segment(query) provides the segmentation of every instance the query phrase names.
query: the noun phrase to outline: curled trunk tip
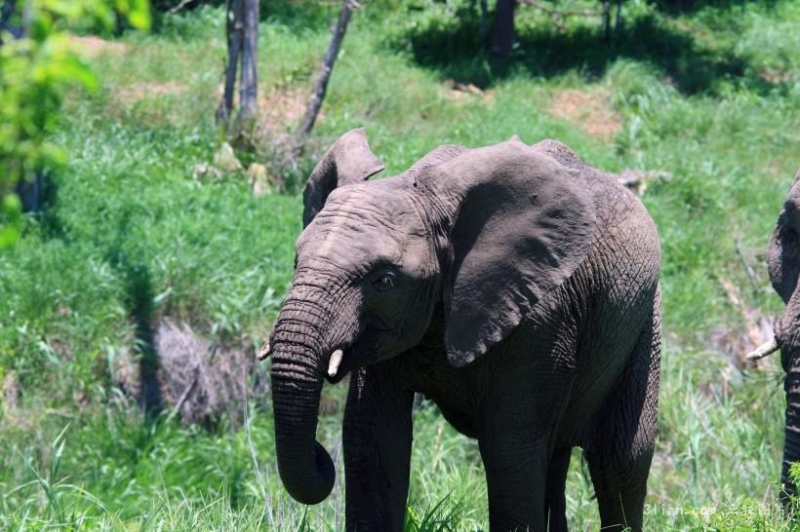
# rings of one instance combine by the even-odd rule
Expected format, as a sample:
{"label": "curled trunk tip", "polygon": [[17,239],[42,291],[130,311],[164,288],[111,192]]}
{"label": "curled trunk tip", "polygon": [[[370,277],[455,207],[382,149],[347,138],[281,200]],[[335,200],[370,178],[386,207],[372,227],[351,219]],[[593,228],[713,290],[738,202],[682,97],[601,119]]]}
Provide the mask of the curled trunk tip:
{"label": "curled trunk tip", "polygon": [[312,478],[305,478],[297,474],[298,472],[293,470],[294,464],[279,460],[279,472],[285,487],[291,496],[300,503],[308,505],[315,505],[325,500],[331,494],[335,480],[335,468],[331,457],[321,444],[315,441],[313,462],[315,466],[315,473]]}

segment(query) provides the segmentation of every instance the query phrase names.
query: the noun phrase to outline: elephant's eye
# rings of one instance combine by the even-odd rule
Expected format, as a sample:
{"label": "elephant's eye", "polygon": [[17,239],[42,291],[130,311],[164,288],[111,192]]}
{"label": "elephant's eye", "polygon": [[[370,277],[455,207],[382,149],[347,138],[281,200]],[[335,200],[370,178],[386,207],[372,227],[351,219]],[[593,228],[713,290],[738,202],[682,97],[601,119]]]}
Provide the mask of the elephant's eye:
{"label": "elephant's eye", "polygon": [[385,272],[380,275],[373,280],[372,283],[375,289],[379,291],[387,291],[393,289],[395,283],[394,274],[389,272]]}

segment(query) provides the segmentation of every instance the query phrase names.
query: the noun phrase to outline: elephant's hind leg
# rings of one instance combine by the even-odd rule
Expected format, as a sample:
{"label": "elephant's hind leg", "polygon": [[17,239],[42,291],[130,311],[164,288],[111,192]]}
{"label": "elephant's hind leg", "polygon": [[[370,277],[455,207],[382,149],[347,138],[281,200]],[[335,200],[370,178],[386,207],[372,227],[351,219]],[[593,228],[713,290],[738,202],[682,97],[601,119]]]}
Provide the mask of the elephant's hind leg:
{"label": "elephant's hind leg", "polygon": [[597,496],[603,530],[642,530],[647,478],[653,454],[655,438],[661,351],[659,304],[657,297],[653,312],[641,335],[629,362],[613,392],[606,400],[598,416],[593,432],[584,450]]}
{"label": "elephant's hind leg", "polygon": [[548,467],[545,498],[546,504],[546,514],[548,518],[547,529],[550,532],[567,532],[566,507],[565,488],[566,490],[566,479],[571,457],[571,448],[567,447],[560,449],[556,449],[551,458]]}

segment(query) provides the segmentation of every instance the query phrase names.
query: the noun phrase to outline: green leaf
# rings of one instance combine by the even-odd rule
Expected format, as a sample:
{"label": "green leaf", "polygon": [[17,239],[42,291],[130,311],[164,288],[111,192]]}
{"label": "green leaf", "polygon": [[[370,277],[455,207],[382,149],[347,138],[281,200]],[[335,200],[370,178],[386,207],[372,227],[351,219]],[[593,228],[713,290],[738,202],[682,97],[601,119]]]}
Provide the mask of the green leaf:
{"label": "green leaf", "polygon": [[22,219],[22,205],[18,196],[14,193],[10,193],[5,196],[2,203],[3,217],[7,223],[5,224],[0,224],[0,250],[12,247],[19,239]]}
{"label": "green leaf", "polygon": [[3,199],[3,211],[11,222],[17,222],[20,218],[22,211],[22,204],[16,193],[9,193]]}
{"label": "green leaf", "polygon": [[7,249],[12,247],[16,244],[19,239],[20,233],[18,227],[9,225],[7,226],[0,225],[0,250]]}

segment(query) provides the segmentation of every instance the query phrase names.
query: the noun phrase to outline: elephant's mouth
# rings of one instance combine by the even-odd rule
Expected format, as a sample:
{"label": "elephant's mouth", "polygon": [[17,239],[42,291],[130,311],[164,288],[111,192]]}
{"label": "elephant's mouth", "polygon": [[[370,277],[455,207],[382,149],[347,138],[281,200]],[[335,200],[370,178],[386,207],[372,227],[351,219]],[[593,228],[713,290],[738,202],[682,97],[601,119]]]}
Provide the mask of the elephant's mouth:
{"label": "elephant's mouth", "polygon": [[336,384],[342,381],[352,368],[348,364],[353,358],[351,349],[342,347],[340,347],[332,352],[329,359],[328,369],[325,375],[325,379],[332,384]]}
{"label": "elephant's mouth", "polygon": [[328,382],[335,384],[340,383],[349,372],[360,367],[388,358],[382,346],[381,338],[390,330],[384,323],[377,321],[370,321],[361,334],[349,345],[343,345],[333,350],[329,358],[328,368],[325,377]]}

